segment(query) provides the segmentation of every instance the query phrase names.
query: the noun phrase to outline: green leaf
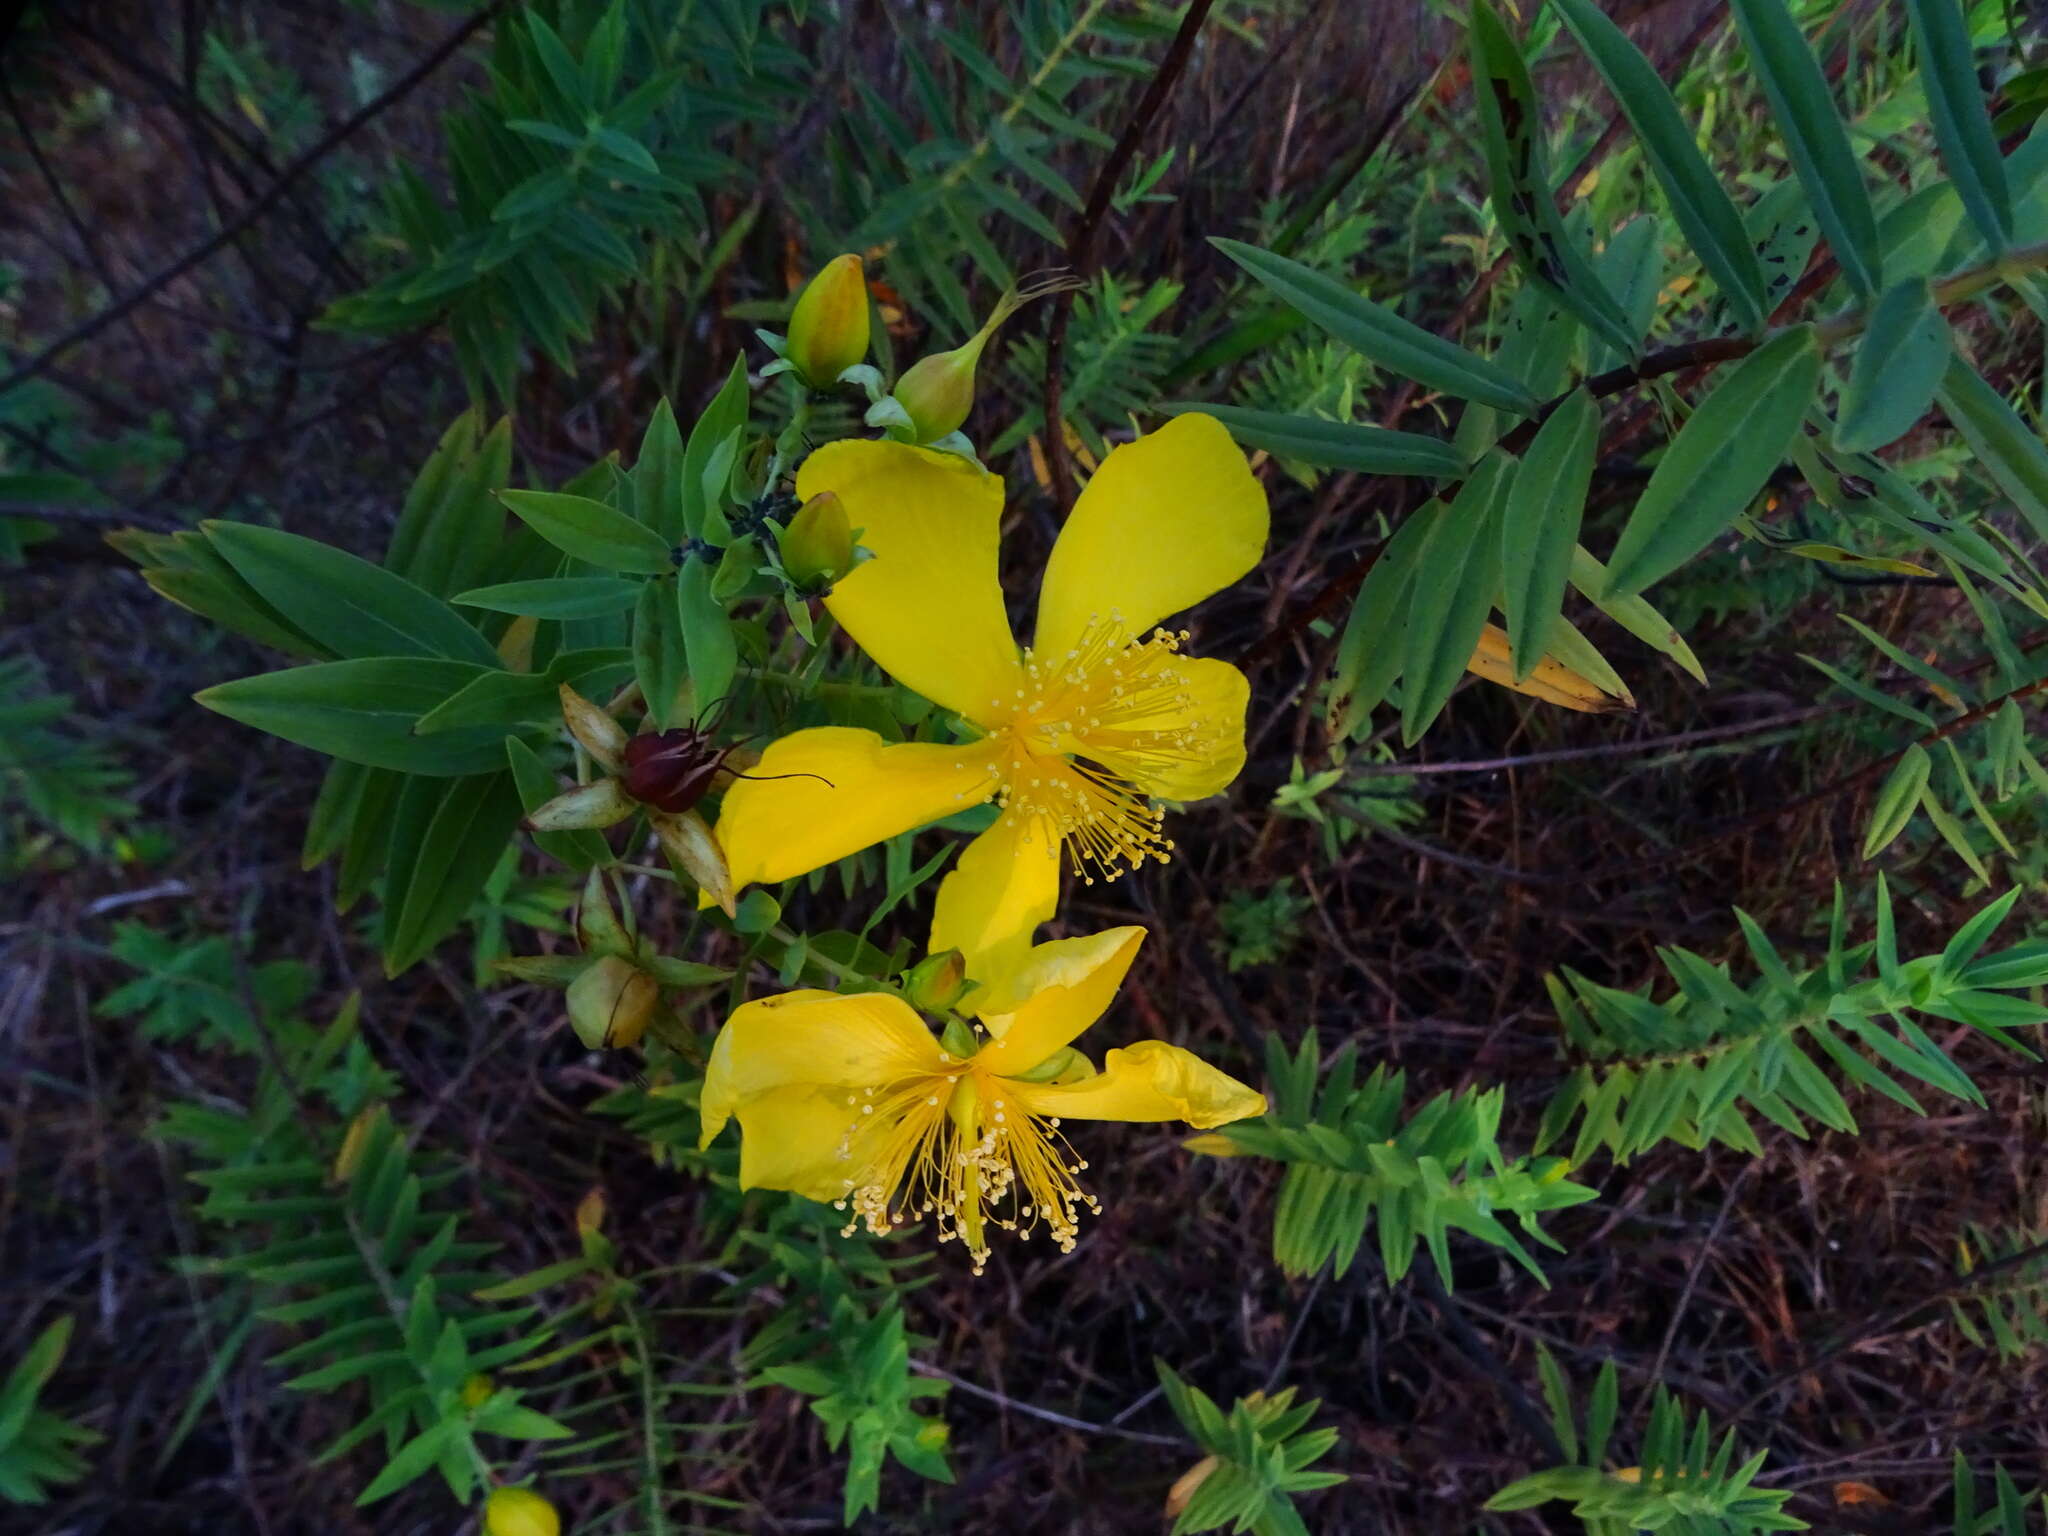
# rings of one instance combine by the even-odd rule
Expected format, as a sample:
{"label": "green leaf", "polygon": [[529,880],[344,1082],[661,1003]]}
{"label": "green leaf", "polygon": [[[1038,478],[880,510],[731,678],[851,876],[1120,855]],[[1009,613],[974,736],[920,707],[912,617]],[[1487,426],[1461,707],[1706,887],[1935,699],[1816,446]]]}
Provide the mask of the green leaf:
{"label": "green leaf", "polygon": [[1982,465],[2011,500],[2037,538],[2048,539],[2048,448],[2005,399],[1962,358],[1952,357],[1936,396]]}
{"label": "green leaf", "polygon": [[1843,452],[1868,452],[1889,444],[1909,431],[1927,412],[1953,353],[1949,328],[1924,277],[1915,277],[1889,287],[1872,305],[1843,397],[1834,437],[1836,447]]}
{"label": "green leaf", "polygon": [[462,1419],[449,1419],[435,1424],[403,1445],[379,1473],[354,1501],[358,1507],[373,1503],[403,1488],[430,1470],[459,1434],[466,1432]]}
{"label": "green leaf", "polygon": [[1328,276],[1285,257],[1234,240],[1212,237],[1210,242],[1305,317],[1340,342],[1391,371],[1451,396],[1477,401],[1522,416],[1533,416],[1540,403],[1520,380],[1493,363],[1415,325]]}
{"label": "green leaf", "polygon": [[1609,563],[1607,596],[1631,596],[1677,569],[1729,527],[1777,469],[1796,435],[1819,384],[1821,363],[1812,326],[1801,325],[1779,334],[1738,363],[1694,412],[1664,454],[1631,515]]}
{"label": "green leaf", "polygon": [[496,767],[501,759],[502,729],[449,731],[425,738],[413,734],[416,721],[485,672],[471,663],[416,657],[350,659],[276,671],[215,686],[195,695],[197,702],[229,718],[329,756],[374,767],[437,777],[473,774]]}
{"label": "green leaf", "polygon": [[682,485],[684,447],[669,400],[665,396],[658,404],[644,431],[631,477],[632,505],[635,516],[673,544],[682,542],[688,535],[685,521]]}
{"label": "green leaf", "polygon": [[1905,0],[1920,58],[1920,74],[1943,163],[1973,223],[1994,252],[2002,252],[2013,240],[2013,212],[2004,163],[1986,108],[1967,22],[1958,0]]}
{"label": "green leaf", "polygon": [[1614,597],[1607,595],[1607,568],[1581,545],[1572,550],[1571,584],[1594,605],[1638,639],[1669,658],[1703,684],[1707,676],[1693,651],[1680,632],[1642,596]]}
{"label": "green leaf", "polygon": [[1432,503],[1411,514],[1387,539],[1360,587],[1339,644],[1327,706],[1331,734],[1340,741],[1358,733],[1400,672],[1407,619],[1407,603],[1416,561],[1434,525],[1444,514],[1440,503]]}
{"label": "green leaf", "polygon": [[1582,320],[1591,331],[1624,357],[1634,358],[1638,342],[1618,304],[1571,237],[1557,211],[1542,138],[1543,114],[1519,46],[1488,0],[1473,0],[1469,36],[1469,56],[1484,133],[1484,148],[1495,215],[1522,270]]}
{"label": "green leaf", "polygon": [[654,728],[665,729],[685,722],[683,691],[689,679],[677,596],[665,581],[643,582],[633,625],[632,648],[634,672]]}
{"label": "green leaf", "polygon": [[549,675],[498,671],[481,674],[418,720],[413,728],[416,734],[427,737],[449,730],[488,728],[507,734],[522,728],[552,724],[560,715],[558,684]]}
{"label": "green leaf", "polygon": [[730,616],[711,593],[712,567],[703,558],[694,555],[687,560],[677,575],[676,598],[681,635],[689,677],[699,709],[723,699],[731,686],[739,656]]}
{"label": "green leaf", "polygon": [[1584,388],[1575,391],[1544,423],[1531,443],[1508,491],[1502,516],[1503,609],[1517,681],[1524,680],[1542,659],[1551,625],[1561,612],[1598,443],[1600,412]]}
{"label": "green leaf", "polygon": [[[504,743],[509,765],[524,813],[531,814],[561,792],[561,787],[531,747],[517,737],[507,737]],[[601,834],[595,830],[583,829],[566,832],[533,834],[536,843],[544,851],[573,869],[584,870],[596,864],[611,862],[610,851]]]}
{"label": "green leaf", "polygon": [[503,613],[558,620],[602,617],[627,611],[634,606],[645,583],[616,577],[560,577],[510,582],[467,590],[449,599],[453,603]]}
{"label": "green leaf", "polygon": [[399,902],[389,922],[384,961],[387,976],[395,976],[417,962],[460,924],[498,863],[523,811],[509,772],[500,772],[446,784],[442,800],[430,818]]}
{"label": "green leaf", "polygon": [[491,645],[445,603],[400,576],[331,546],[278,530],[218,521],[201,525],[213,547],[259,595],[320,643],[341,657],[438,656],[494,668],[500,663]]}
{"label": "green leaf", "polygon": [[1161,408],[1174,415],[1195,411],[1213,416],[1225,426],[1241,446],[1322,467],[1374,474],[1442,478],[1462,476],[1467,464],[1455,448],[1439,439],[1361,424],[1335,422],[1312,417],[1204,403],[1168,402]]}
{"label": "green leaf", "polygon": [[1405,645],[1402,729],[1404,744],[1412,745],[1441,711],[1469,663],[1491,607],[1498,578],[1498,517],[1514,466],[1511,457],[1495,452],[1482,461],[1431,531],[1429,542],[1418,556]]}
{"label": "green leaf", "polygon": [[1751,334],[1762,330],[1768,318],[1765,279],[1741,215],[1699,151],[1692,125],[1686,122],[1670,92],[1646,58],[1592,0],[1554,0],[1561,19],[1591,59],[1630,122],[1686,239],[1720,288],[1740,329]]}
{"label": "green leaf", "polygon": [[1875,217],[1863,174],[1825,76],[1784,0],[1731,0],[1735,19],[1799,180],[1806,191],[1822,230],[1850,286],[1866,301],[1884,286]]}
{"label": "green leaf", "polygon": [[642,575],[663,575],[673,568],[672,546],[656,532],[603,502],[561,493],[509,490],[497,493],[502,501],[543,539],[570,556],[605,570]]}
{"label": "green leaf", "polygon": [[441,596],[472,583],[487,568],[502,546],[505,524],[503,511],[491,493],[509,478],[512,446],[510,419],[502,419],[487,433],[479,436],[481,417],[467,411],[451,425],[409,490],[385,556],[384,567]]}
{"label": "green leaf", "polygon": [[1932,765],[1930,756],[1916,743],[1909,746],[1875,797],[1863,844],[1862,857],[1869,860],[1896,839],[1909,823],[1927,785]]}
{"label": "green leaf", "polygon": [[707,494],[704,473],[716,451],[733,432],[745,429],[750,399],[746,363],[743,355],[736,362],[719,392],[694,425],[684,450],[680,475],[680,517],[686,536],[723,544],[723,537],[715,537],[724,527],[722,512]]}

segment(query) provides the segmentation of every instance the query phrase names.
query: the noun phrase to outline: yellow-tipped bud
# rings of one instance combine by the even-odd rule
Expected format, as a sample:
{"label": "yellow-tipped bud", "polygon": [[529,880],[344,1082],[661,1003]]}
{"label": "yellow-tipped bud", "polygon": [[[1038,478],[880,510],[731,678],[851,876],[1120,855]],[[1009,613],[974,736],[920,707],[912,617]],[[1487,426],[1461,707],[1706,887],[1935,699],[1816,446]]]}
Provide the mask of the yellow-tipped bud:
{"label": "yellow-tipped bud", "polygon": [[606,1200],[602,1189],[592,1188],[579,1202],[574,1214],[575,1226],[580,1238],[586,1238],[593,1234],[601,1232],[606,1214]]}
{"label": "yellow-tipped bud", "polygon": [[652,977],[620,956],[608,955],[595,960],[567,989],[567,1005],[571,1023],[580,1041],[590,1049],[628,1047],[638,1043],[652,1019],[659,1000],[659,987]]}
{"label": "yellow-tipped bud", "polygon": [[964,956],[958,949],[949,949],[929,956],[906,972],[903,979],[905,997],[915,1007],[927,1013],[938,1014],[953,1008],[967,992],[969,984],[965,972]]}
{"label": "yellow-tipped bud", "polygon": [[797,301],[790,323],[786,356],[806,382],[816,389],[831,386],[845,369],[863,361],[870,346],[870,316],[861,257],[845,253],[830,261],[812,277]]}
{"label": "yellow-tipped bud", "polygon": [[782,538],[780,549],[783,566],[794,581],[807,590],[825,590],[850,570],[854,562],[855,541],[852,527],[843,504],[836,494],[828,491],[812,497],[794,516]]}
{"label": "yellow-tipped bud", "polygon": [[561,1525],[558,1513],[546,1499],[527,1488],[500,1487],[492,1490],[485,1503],[483,1525],[485,1536],[559,1536]]}
{"label": "yellow-tipped bud", "polygon": [[490,1398],[495,1390],[494,1382],[488,1374],[474,1373],[466,1379],[461,1391],[461,1400],[465,1408],[474,1409],[480,1406]]}

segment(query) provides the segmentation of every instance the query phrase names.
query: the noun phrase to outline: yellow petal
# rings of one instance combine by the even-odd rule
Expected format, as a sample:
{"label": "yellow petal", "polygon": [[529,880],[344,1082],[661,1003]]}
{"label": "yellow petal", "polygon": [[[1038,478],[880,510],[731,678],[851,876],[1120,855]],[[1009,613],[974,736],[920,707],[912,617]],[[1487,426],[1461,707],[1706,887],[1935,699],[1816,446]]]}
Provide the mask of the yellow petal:
{"label": "yellow petal", "polygon": [[734,889],[759,881],[775,882],[811,871],[875,843],[985,801],[995,791],[994,748],[986,742],[955,746],[926,743],[889,744],[873,732],[841,726],[801,730],[772,744],[755,765],[726,792],[714,835],[724,850]]}
{"label": "yellow petal", "polygon": [[979,981],[1005,974],[1022,963],[1034,930],[1053,915],[1058,900],[1060,842],[1044,818],[1005,814],[970,843],[937,889],[929,950],[959,949],[965,958],[968,978]]}
{"label": "yellow petal", "polygon": [[742,1189],[783,1189],[825,1202],[843,1199],[855,1170],[850,1158],[840,1156],[861,1113],[844,1090],[790,1088],[763,1094],[739,1106],[735,1112],[741,1128],[739,1179]]}
{"label": "yellow petal", "polygon": [[1078,1037],[1100,1017],[1112,1001],[1146,934],[1143,928],[1131,926],[1034,946],[1015,970],[994,980],[977,1001],[977,1013],[995,1037],[976,1054],[976,1064],[1008,1076],[1031,1070]]}
{"label": "yellow petal", "polygon": [[1228,433],[1214,418],[1193,414],[1177,417],[1157,431],[1112,449],[1083,490],[1059,536],[1043,577],[1034,649],[1043,656],[1072,648],[1092,619],[1119,613],[1127,636],[1140,639],[1152,626],[1237,580],[1258,563],[1268,535],[1268,498]]}
{"label": "yellow petal", "polygon": [[854,567],[825,598],[827,608],[861,647],[899,682],[954,712],[983,724],[997,717],[996,703],[1014,701],[1022,675],[998,580],[997,553],[1003,502],[1002,481],[959,456],[892,442],[841,441],[811,453],[798,474],[797,495],[806,501],[824,492],[834,492],[873,558]]}
{"label": "yellow petal", "polygon": [[[1119,722],[1117,730],[1099,730],[1072,742],[1073,751],[1102,763],[1149,795],[1173,801],[1196,801],[1219,793],[1237,778],[1245,762],[1245,717],[1250,687],[1244,674],[1232,664],[1215,659],[1174,657],[1169,664],[1184,700],[1168,710]],[[1177,742],[1170,752],[1157,750],[1161,732]]]}
{"label": "yellow petal", "polygon": [[811,988],[745,1003],[730,1016],[713,1044],[702,1093],[702,1145],[707,1145],[732,1115],[760,1096],[794,1090],[859,1090],[895,1082],[938,1065],[938,1043],[911,1008],[897,996],[887,993],[841,994]]}
{"label": "yellow petal", "polygon": [[1183,1049],[1158,1041],[1146,1041],[1109,1052],[1102,1073],[1076,1083],[1042,1085],[1007,1081],[1007,1087],[1032,1114],[1065,1118],[1147,1122],[1180,1119],[1202,1130],[1265,1112],[1264,1096]]}

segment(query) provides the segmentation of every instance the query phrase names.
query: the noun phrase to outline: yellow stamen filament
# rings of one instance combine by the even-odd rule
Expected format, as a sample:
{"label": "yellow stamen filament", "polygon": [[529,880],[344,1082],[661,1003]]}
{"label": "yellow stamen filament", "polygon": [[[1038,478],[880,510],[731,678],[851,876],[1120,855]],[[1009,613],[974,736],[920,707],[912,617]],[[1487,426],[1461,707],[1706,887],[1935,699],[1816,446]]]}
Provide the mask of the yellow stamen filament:
{"label": "yellow stamen filament", "polygon": [[1088,1167],[1064,1139],[1058,1118],[1036,1116],[1015,1099],[1012,1084],[970,1062],[848,1095],[848,1105],[863,1111],[851,1124],[836,1154],[846,1168],[846,1194],[834,1207],[851,1210],[847,1234],[862,1226],[878,1235],[927,1216],[935,1217],[940,1241],[962,1239],[979,1274],[988,1254],[985,1230],[992,1225],[1028,1238],[1041,1224],[1062,1253],[1073,1250],[1081,1208],[1099,1212],[1099,1203],[1080,1188],[1076,1177]]}
{"label": "yellow stamen filament", "polygon": [[999,753],[991,768],[999,804],[1034,826],[1047,826],[1065,845],[1071,870],[1086,883],[1112,879],[1148,859],[1167,862],[1174,847],[1164,835],[1161,813],[1131,781],[1164,775],[1208,760],[1219,746],[1220,727],[1194,716],[1195,697],[1175,659],[1188,634],[1156,629],[1145,641],[1131,642],[1119,612],[1093,617],[1073,647],[1057,656],[1025,651],[1023,683],[1011,699],[990,701]]}

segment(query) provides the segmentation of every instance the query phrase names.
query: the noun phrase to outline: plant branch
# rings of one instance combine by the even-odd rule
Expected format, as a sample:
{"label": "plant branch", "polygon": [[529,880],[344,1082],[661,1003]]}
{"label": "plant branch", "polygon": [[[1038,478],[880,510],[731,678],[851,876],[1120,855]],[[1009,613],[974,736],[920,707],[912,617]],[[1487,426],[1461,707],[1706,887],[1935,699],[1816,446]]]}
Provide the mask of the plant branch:
{"label": "plant branch", "polygon": [[[1097,237],[1118,186],[1147,130],[1185,66],[1214,0],[1190,0],[1179,28],[1160,65],[1109,156],[1104,160],[1066,247],[1066,263],[1076,277],[1085,280],[1095,272]],[[1061,399],[1064,344],[1074,302],[1074,289],[1058,294],[1046,339],[1044,401],[1045,450],[1054,501],[1062,511],[1071,504],[1074,489],[1067,461]]]}
{"label": "plant branch", "polygon": [[328,131],[320,140],[285,166],[268,188],[214,235],[158,271],[110,305],[65,331],[0,379],[0,396],[37,375],[50,361],[114,325],[173,282],[224,248],[279,204],[306,173],[374,118],[404,98],[498,14],[506,0],[490,0],[382,93]]}
{"label": "plant branch", "polygon": [[[1741,359],[1789,328],[1780,326],[1753,337],[1708,337],[1651,352],[1638,361],[1586,378],[1580,385],[1549,400],[1531,417],[1503,436],[1492,450],[1514,454],[1524,450],[1546,420],[1580,389],[1602,400],[1654,379]],[[1285,642],[1315,620],[1326,617],[1362,583],[1380,553],[1377,547],[1353,560],[1309,599],[1265,633],[1238,660],[1246,669],[1270,658]],[[2012,276],[2048,267],[2048,242],[2014,249],[1995,259],[1960,270],[1932,284],[1935,303],[1943,308],[1962,302]],[[1853,308],[1814,324],[1819,343],[1827,347],[1859,335],[1868,321],[1867,309]],[[1456,483],[1440,487],[1440,496],[1455,494]]]}

